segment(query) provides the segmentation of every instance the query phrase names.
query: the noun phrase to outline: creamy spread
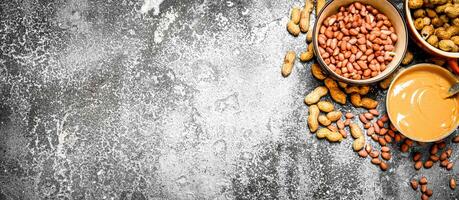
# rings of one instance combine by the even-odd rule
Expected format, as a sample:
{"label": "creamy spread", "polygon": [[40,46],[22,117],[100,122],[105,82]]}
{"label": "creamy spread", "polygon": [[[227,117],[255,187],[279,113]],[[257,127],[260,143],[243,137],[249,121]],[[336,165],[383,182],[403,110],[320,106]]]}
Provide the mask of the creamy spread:
{"label": "creamy spread", "polygon": [[452,132],[458,125],[459,115],[459,96],[449,98],[445,98],[449,89],[456,81],[454,77],[447,71],[439,67],[433,67],[429,65],[409,68],[401,73],[392,84],[387,99],[387,103],[389,115],[392,122],[404,135],[412,139],[425,142],[434,141],[444,138],[448,134]]}

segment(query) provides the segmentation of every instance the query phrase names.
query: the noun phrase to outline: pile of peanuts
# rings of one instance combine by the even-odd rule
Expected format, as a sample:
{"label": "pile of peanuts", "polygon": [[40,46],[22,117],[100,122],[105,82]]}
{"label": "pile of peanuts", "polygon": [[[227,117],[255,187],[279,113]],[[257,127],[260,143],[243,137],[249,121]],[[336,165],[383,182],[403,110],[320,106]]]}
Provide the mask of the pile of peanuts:
{"label": "pile of peanuts", "polygon": [[443,0],[408,0],[408,7],[413,10],[414,26],[416,30],[418,30],[421,35],[422,39],[426,40],[431,45],[446,52],[459,52],[459,1]]}
{"label": "pile of peanuts", "polygon": [[370,78],[376,76],[386,69],[387,65],[392,61],[394,55],[394,46],[398,39],[395,30],[387,16],[381,13],[376,9],[369,5],[364,5],[358,1],[346,7],[341,7],[338,13],[328,17],[323,21],[318,38],[320,56],[331,70],[344,77],[357,80]]}

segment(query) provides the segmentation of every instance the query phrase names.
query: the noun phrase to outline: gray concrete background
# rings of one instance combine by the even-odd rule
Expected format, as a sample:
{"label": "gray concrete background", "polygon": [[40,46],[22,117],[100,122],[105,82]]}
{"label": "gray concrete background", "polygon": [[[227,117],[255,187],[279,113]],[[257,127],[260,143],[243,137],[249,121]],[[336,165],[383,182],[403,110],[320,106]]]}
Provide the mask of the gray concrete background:
{"label": "gray concrete background", "polygon": [[[286,50],[300,51],[306,48],[303,36],[296,38],[290,36],[285,29],[290,9],[295,5],[301,6],[303,1],[253,0],[167,0],[163,2],[155,0],[58,0],[54,1],[34,0],[9,0],[0,2],[0,199],[120,199],[124,200],[163,199],[418,199],[421,195],[408,186],[409,179],[425,175],[430,181],[429,187],[434,191],[433,199],[459,199],[459,190],[451,191],[448,186],[449,177],[453,176],[459,179],[459,170],[446,171],[437,164],[430,170],[415,171],[408,154],[394,150],[389,172],[382,172],[367,159],[359,158],[351,149],[352,138],[336,145],[320,141],[308,132],[306,122],[307,108],[303,103],[303,96],[320,83],[310,76],[309,64],[296,63],[292,76],[281,78],[280,67]],[[427,57],[415,47],[410,47],[416,54],[418,63]],[[384,96],[384,92],[373,91],[372,96],[381,100]],[[363,111],[344,106],[339,108],[357,113]],[[452,159],[458,165],[459,154],[455,153]],[[452,145],[455,151],[459,151],[457,145]],[[426,151],[427,146],[416,148]]]}

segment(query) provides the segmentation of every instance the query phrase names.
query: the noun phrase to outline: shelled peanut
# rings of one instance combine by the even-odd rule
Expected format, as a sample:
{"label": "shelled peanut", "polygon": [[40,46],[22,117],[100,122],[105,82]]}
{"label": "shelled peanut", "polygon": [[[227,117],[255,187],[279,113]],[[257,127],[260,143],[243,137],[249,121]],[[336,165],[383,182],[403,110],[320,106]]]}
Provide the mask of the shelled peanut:
{"label": "shelled peanut", "polygon": [[398,38],[390,20],[376,9],[369,5],[365,5],[359,2],[355,2],[347,7],[340,7],[339,12],[325,19],[319,29],[318,39],[320,56],[328,67],[339,75],[348,78],[357,80],[370,78],[376,76],[386,69],[387,65],[392,61],[394,55],[394,46]]}

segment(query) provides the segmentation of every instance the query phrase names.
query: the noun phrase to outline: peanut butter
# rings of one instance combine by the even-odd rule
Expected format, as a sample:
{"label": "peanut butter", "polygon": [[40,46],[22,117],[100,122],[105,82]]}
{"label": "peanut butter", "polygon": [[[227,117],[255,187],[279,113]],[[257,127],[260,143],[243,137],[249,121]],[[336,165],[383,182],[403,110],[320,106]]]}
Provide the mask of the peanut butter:
{"label": "peanut butter", "polygon": [[459,97],[445,98],[449,88],[456,82],[455,78],[446,70],[440,67],[428,64],[424,64],[409,68],[401,73],[394,81],[388,93],[387,100],[387,107],[390,118],[393,124],[406,136],[414,140],[425,142],[429,142],[439,140],[445,137],[458,127],[459,121]]}

